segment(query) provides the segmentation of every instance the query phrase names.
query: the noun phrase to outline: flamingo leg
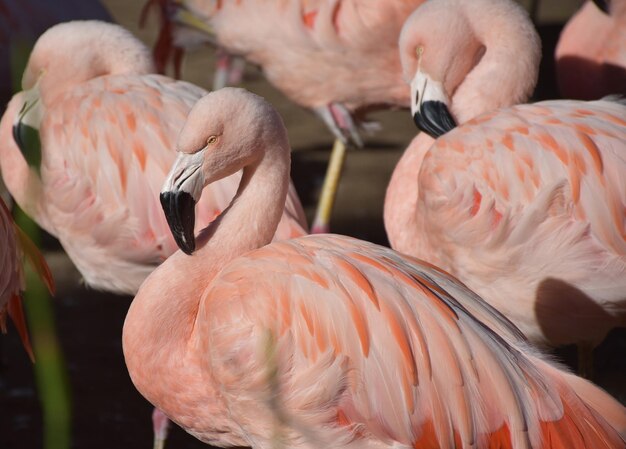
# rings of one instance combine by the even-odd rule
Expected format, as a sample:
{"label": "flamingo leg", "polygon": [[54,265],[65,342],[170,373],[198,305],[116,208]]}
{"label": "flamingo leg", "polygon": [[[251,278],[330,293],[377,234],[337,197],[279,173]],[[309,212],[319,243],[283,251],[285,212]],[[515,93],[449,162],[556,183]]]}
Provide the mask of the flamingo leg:
{"label": "flamingo leg", "polygon": [[216,52],[216,67],[213,82],[212,90],[215,91],[227,86],[229,81],[229,74],[231,69],[232,59],[231,55],[219,47]]}
{"label": "flamingo leg", "polygon": [[353,119],[349,110],[344,106],[338,103],[332,103],[326,106],[316,108],[315,112],[324,122],[336,138],[331,155],[312,228],[311,233],[328,233],[330,218],[334,204],[341,174],[346,155],[346,147],[351,144],[362,148],[363,142],[359,134],[357,125]]}
{"label": "flamingo leg", "polygon": [[346,145],[340,139],[336,139],[333,148],[330,159],[315,216],[311,230],[312,234],[325,233],[329,233],[329,228],[330,218],[334,204],[341,174],[346,155]]}
{"label": "flamingo leg", "polygon": [[246,62],[244,58],[236,56],[232,57],[231,67],[228,78],[228,84],[232,86],[236,86],[241,84],[243,78]]}
{"label": "flamingo leg", "polygon": [[589,380],[593,379],[593,346],[589,344],[585,343],[580,343],[577,345],[578,353],[578,374],[582,377]]}
{"label": "flamingo leg", "polygon": [[168,418],[160,409],[154,408],[152,415],[153,429],[154,438],[153,449],[164,449],[165,443],[167,436],[170,422]]}

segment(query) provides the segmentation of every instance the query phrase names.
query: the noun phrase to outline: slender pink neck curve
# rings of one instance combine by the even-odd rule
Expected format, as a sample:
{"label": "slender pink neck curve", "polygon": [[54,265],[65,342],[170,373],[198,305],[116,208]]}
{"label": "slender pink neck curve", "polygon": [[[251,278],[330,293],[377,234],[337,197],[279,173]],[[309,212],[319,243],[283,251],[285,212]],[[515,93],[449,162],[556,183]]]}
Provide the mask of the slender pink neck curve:
{"label": "slender pink neck curve", "polygon": [[[204,376],[202,368],[207,363],[197,359],[199,354],[194,342],[204,337],[195,335],[197,317],[203,294],[210,286],[212,280],[228,262],[241,255],[269,243],[274,235],[284,208],[288,187],[290,161],[286,138],[282,148],[267,149],[258,161],[244,168],[239,190],[229,207],[197,237],[198,250],[190,257],[178,251],[151,274],[143,284],[130,307],[123,329],[123,347],[128,369],[135,386],[149,401],[176,420],[177,411],[189,406],[191,411],[201,403],[209,408],[214,407],[214,414],[225,413],[220,407],[219,396]],[[208,428],[229,427],[225,417],[223,422],[217,421],[202,423],[179,422],[184,428],[193,430],[194,425]],[[194,404],[183,404],[183,397],[194,397]],[[194,392],[190,396],[180,392],[181,388]],[[198,394],[206,395],[206,401],[198,400]],[[204,410],[196,416],[213,415]],[[171,391],[180,391],[176,396]]]}
{"label": "slender pink neck curve", "polygon": [[459,2],[470,22],[476,37],[485,46],[486,50],[479,63],[469,72],[453,94],[451,100],[452,111],[459,123],[463,123],[483,113],[504,107],[525,102],[531,95],[537,82],[539,65],[541,54],[541,45],[539,37],[525,10],[520,6],[511,1],[493,0],[475,0],[471,2]]}
{"label": "slender pink neck curve", "polygon": [[427,240],[416,234],[418,228],[416,222],[419,218],[417,206],[419,195],[419,187],[418,178],[420,168],[425,157],[435,140],[426,133],[420,132],[409,145],[398,162],[395,168],[387,188],[384,206],[384,224],[392,249],[409,254],[417,254],[415,246],[423,243]]}
{"label": "slender pink neck curve", "polygon": [[52,106],[60,95],[83,83],[100,76],[125,74],[140,75],[156,72],[149,49],[128,31],[116,25],[94,21],[75,21],[54,26],[45,32],[38,40],[30,56],[22,81],[23,89],[30,89],[38,83],[40,95],[44,105]]}

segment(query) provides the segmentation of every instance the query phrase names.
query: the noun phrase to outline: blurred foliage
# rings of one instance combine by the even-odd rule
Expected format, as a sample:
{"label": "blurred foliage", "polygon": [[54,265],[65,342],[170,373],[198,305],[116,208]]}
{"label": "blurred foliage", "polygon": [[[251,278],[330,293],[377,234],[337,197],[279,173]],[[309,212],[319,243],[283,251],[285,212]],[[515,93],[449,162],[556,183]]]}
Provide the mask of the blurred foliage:
{"label": "blurred foliage", "polygon": [[[52,303],[46,287],[32,268],[26,266],[26,290],[24,294],[24,305],[29,325],[35,357],[34,370],[40,402],[42,407],[44,428],[43,449],[69,449],[71,444],[71,398],[66,366],[59,343],[56,330]],[[14,92],[21,90],[21,75],[26,65],[32,46],[32,42],[16,40],[11,42],[11,73]],[[41,246],[41,229],[22,211],[15,206],[15,221],[37,247]]]}

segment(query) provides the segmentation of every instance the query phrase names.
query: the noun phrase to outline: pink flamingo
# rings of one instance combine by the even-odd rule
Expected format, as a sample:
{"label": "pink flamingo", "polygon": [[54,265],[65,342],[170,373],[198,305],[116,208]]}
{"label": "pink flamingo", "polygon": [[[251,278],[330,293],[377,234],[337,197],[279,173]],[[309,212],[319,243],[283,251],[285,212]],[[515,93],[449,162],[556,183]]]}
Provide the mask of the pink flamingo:
{"label": "pink flamingo", "polygon": [[51,293],[55,290],[52,276],[44,258],[30,240],[13,221],[10,212],[0,197],[0,330],[6,334],[6,321],[7,315],[11,318],[19,334],[23,344],[30,358],[34,361],[34,359],[21,302],[21,293],[24,288],[23,258],[24,254],[38,273]]}
{"label": "pink flamingo", "polygon": [[[626,409],[593,384],[560,370],[526,345],[516,328],[457,280],[436,267],[374,244],[338,235],[316,235],[269,244],[281,216],[289,178],[289,145],[282,119],[267,101],[242,89],[227,88],[208,94],[194,106],[179,137],[179,155],[162,190],[161,201],[180,249],[150,275],[131,304],[123,329],[123,348],[130,375],[139,392],[194,436],[216,446],[288,447],[381,448],[623,448],[624,440],[615,429],[626,430]],[[193,217],[186,213],[201,196],[204,187],[243,167],[241,186],[233,204],[195,238]]]}
{"label": "pink flamingo", "polygon": [[569,21],[563,30],[556,51],[556,63],[557,79],[561,93],[564,97],[588,100],[598,99],[609,94],[626,94],[626,0],[596,0],[586,2],[576,15]]}
{"label": "pink flamingo", "polygon": [[[38,39],[23,76],[24,91],[14,96],[0,124],[0,166],[7,187],[20,206],[45,230],[57,237],[89,286],[118,293],[134,294],[149,273],[175,251],[176,247],[158,202],[158,192],[175,157],[175,140],[192,105],[207,92],[196,86],[154,74],[148,49],[127,31],[116,25],[93,21],[63,23],[51,28]],[[198,205],[197,214],[204,220],[212,220],[227,206],[235,195],[241,174],[237,173],[215,184]],[[295,190],[290,184],[290,191],[276,238],[288,238],[306,234],[305,218]],[[155,419],[156,446],[165,438],[166,421],[157,412]],[[37,131],[39,142],[28,142],[33,129]],[[11,136],[12,132],[21,145],[17,145]]]}
{"label": "pink flamingo", "polygon": [[348,142],[363,146],[358,128],[375,129],[377,125],[363,121],[365,113],[375,109],[392,105],[409,106],[397,51],[398,36],[405,18],[425,0],[341,0],[331,1],[309,0],[265,1],[159,0],[170,4],[170,10],[175,11],[170,17],[178,26],[185,25],[197,29],[209,29],[218,45],[231,54],[243,56],[248,61],[261,67],[268,80],[295,103],[311,110],[321,117],[336,139],[312,228],[313,233],[328,232],[331,213]]}
{"label": "pink flamingo", "polygon": [[[460,0],[440,0],[423,5],[410,17],[402,32],[400,47],[406,79],[411,79],[412,108],[416,124],[435,137],[453,128],[455,119],[464,124],[436,140],[424,133],[417,136],[398,163],[388,187],[385,208],[385,224],[393,249],[427,260],[451,272],[512,320],[533,343],[556,346],[576,342],[583,350],[596,346],[611,328],[625,324],[626,313],[626,241],[624,231],[626,216],[626,162],[623,156],[626,139],[626,106],[615,102],[552,101],[497,110],[501,107],[525,101],[535,85],[540,54],[539,39],[523,8],[509,0],[475,0],[470,4]],[[587,358],[578,362],[589,371]]]}

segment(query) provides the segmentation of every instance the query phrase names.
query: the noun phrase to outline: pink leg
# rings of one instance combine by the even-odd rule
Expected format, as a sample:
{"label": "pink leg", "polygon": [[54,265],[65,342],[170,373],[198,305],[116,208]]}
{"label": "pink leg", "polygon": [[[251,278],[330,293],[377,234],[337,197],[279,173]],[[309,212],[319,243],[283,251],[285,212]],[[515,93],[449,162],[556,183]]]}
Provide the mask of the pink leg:
{"label": "pink leg", "polygon": [[169,420],[167,416],[159,409],[155,408],[153,411],[152,416],[154,439],[154,444],[153,449],[163,449],[166,442],[169,425]]}
{"label": "pink leg", "polygon": [[236,86],[240,85],[242,81],[246,63],[244,58],[236,56],[232,58],[231,65],[228,78],[228,84],[231,86]]}
{"label": "pink leg", "polygon": [[216,52],[216,59],[217,57],[216,65],[213,82],[213,90],[215,91],[227,86],[232,57],[228,53],[222,49],[218,48]]}

